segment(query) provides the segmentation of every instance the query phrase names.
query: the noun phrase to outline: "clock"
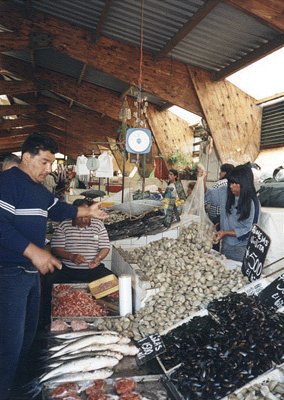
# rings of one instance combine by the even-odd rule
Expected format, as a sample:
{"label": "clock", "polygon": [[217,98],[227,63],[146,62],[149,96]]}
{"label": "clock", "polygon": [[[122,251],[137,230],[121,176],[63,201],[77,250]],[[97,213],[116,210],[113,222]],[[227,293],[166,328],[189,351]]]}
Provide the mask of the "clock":
{"label": "clock", "polygon": [[150,130],[149,129],[141,128],[128,128],[126,134],[126,151],[130,153],[139,154],[144,154],[149,153],[151,148],[152,142],[152,135]]}

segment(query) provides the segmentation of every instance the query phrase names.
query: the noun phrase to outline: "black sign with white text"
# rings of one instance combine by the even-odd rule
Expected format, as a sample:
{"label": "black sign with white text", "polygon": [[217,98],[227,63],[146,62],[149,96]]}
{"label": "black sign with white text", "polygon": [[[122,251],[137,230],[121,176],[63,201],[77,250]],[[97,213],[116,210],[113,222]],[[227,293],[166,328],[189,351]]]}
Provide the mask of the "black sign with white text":
{"label": "black sign with white text", "polygon": [[252,229],[248,242],[245,255],[243,260],[242,267],[242,273],[247,276],[250,282],[251,282],[260,278],[263,268],[264,263],[270,244],[270,238],[266,234],[259,226],[255,224]]}
{"label": "black sign with white text", "polygon": [[139,366],[147,362],[158,355],[161,354],[166,351],[165,345],[164,344],[161,338],[158,334],[152,334],[136,342],[139,349],[139,351],[136,357],[136,362],[138,366]]}
{"label": "black sign with white text", "polygon": [[261,301],[262,302],[268,306],[274,307],[276,309],[280,308],[284,306],[284,274],[282,274],[264,289],[260,292],[258,296]]}

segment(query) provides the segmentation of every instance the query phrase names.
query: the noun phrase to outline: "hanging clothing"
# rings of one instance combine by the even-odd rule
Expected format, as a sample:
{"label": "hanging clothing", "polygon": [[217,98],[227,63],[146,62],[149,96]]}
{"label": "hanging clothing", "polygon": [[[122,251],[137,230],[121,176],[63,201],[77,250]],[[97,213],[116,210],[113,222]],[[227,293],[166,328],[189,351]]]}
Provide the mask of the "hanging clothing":
{"label": "hanging clothing", "polygon": [[97,158],[94,156],[90,157],[89,157],[87,161],[87,164],[86,164],[89,171],[95,171],[97,170],[99,166],[99,162]]}
{"label": "hanging clothing", "polygon": [[85,175],[89,175],[89,169],[87,168],[87,164],[88,158],[84,155],[82,155],[77,157],[76,166],[76,173],[78,176]]}
{"label": "hanging clothing", "polygon": [[107,152],[103,152],[98,158],[99,163],[99,167],[98,168],[95,172],[96,177],[108,178],[112,178],[113,176],[113,160],[111,155]]}
{"label": "hanging clothing", "polygon": [[76,173],[80,181],[84,182],[84,184],[87,184],[89,180],[90,175],[90,171],[87,167],[87,163],[88,159],[86,156],[82,155],[77,157],[76,166]]}

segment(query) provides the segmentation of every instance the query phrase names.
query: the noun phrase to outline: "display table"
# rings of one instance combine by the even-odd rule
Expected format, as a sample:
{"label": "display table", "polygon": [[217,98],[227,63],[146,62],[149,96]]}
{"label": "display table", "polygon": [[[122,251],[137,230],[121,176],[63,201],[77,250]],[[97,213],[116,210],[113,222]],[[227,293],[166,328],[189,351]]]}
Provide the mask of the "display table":
{"label": "display table", "polygon": [[265,264],[268,264],[278,260],[284,256],[284,208],[262,207],[261,212],[260,220],[258,225],[264,230],[266,234],[270,237],[271,241],[270,247],[267,255]]}

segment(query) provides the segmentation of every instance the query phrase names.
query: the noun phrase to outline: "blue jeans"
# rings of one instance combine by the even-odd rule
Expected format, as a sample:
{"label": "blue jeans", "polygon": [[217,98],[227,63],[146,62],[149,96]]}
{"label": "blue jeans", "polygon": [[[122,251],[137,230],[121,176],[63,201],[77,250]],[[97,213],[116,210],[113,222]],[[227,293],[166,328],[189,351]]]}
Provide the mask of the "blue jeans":
{"label": "blue jeans", "polygon": [[22,267],[4,267],[0,266],[0,399],[5,400],[8,398],[10,389],[14,383],[20,383],[20,381],[15,381],[16,375],[20,378],[21,374],[25,367],[28,354],[34,339],[37,327],[40,302],[40,293],[39,274],[26,272]]}

